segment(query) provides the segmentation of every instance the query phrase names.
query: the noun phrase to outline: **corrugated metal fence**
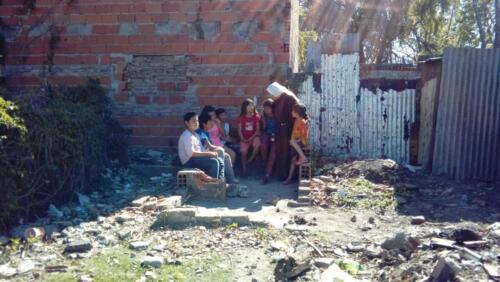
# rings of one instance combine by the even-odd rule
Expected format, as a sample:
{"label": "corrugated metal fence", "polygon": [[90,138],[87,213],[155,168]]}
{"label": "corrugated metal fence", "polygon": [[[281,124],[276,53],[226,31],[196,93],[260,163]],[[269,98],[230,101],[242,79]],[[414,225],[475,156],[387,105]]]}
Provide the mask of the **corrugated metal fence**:
{"label": "corrugated metal fence", "polygon": [[446,174],[460,180],[470,179],[493,180],[500,180],[500,49],[446,49],[444,53],[437,116],[436,133],[432,168],[433,174]]}
{"label": "corrugated metal fence", "polygon": [[314,85],[312,77],[308,77],[301,87],[300,100],[307,106],[311,117],[310,142],[315,150],[327,155],[340,155],[348,157],[383,158],[390,158],[402,163],[408,163],[410,158],[409,147],[409,124],[415,121],[415,90],[406,90],[401,92],[391,91],[385,92],[378,89],[373,91],[366,89],[360,89],[359,60],[358,54],[338,55],[322,55],[321,64],[321,89]]}

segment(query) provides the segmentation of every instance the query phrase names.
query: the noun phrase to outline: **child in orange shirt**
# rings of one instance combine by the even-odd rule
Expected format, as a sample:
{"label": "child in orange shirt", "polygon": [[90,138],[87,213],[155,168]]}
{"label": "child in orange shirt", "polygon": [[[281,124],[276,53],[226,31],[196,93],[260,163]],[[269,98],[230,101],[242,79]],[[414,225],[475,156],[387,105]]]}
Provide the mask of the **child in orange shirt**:
{"label": "child in orange shirt", "polygon": [[301,104],[297,104],[293,107],[292,114],[293,118],[295,119],[291,137],[290,144],[293,148],[291,153],[292,157],[288,178],[284,182],[284,184],[290,184],[292,179],[295,168],[295,166],[303,164],[308,161],[302,149],[308,144],[308,131],[309,123],[308,118],[307,111],[305,106]]}

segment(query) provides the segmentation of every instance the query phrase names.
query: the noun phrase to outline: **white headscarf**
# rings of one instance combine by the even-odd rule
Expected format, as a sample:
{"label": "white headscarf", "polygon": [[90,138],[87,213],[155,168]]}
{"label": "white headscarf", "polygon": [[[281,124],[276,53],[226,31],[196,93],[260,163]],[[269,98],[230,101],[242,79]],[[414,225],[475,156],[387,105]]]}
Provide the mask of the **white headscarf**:
{"label": "white headscarf", "polygon": [[288,94],[296,97],[296,95],[291,91],[284,86],[277,82],[274,82],[267,87],[267,92],[272,96],[276,98],[277,98],[282,95],[280,94],[286,93]]}

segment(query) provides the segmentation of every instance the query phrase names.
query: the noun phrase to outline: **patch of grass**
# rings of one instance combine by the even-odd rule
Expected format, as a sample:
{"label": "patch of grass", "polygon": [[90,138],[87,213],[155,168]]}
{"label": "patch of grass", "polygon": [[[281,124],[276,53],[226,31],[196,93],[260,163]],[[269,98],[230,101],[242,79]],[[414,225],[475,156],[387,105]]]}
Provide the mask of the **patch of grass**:
{"label": "patch of grass", "polygon": [[259,240],[263,240],[266,237],[267,233],[267,229],[263,227],[257,227],[256,229],[256,233]]}
{"label": "patch of grass", "polygon": [[66,273],[48,274],[41,278],[44,281],[75,281],[84,275],[92,275],[96,282],[132,281],[136,281],[147,271],[154,272],[158,278],[153,281],[232,281],[232,276],[229,269],[222,269],[217,267],[218,263],[222,261],[222,258],[218,256],[213,256],[207,259],[187,261],[180,265],[164,265],[160,268],[145,268],[140,266],[140,260],[143,254],[130,251],[124,247],[120,246],[94,256],[88,259],[73,262],[73,266],[71,271]]}

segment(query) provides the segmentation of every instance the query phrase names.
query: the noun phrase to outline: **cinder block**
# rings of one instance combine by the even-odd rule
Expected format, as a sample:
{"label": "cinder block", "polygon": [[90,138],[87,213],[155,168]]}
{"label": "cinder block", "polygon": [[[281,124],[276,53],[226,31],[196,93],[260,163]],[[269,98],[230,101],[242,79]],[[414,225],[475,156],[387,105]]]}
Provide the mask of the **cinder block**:
{"label": "cinder block", "polygon": [[310,180],[312,175],[312,170],[310,162],[305,164],[299,166],[299,179],[300,181],[305,180]]}

